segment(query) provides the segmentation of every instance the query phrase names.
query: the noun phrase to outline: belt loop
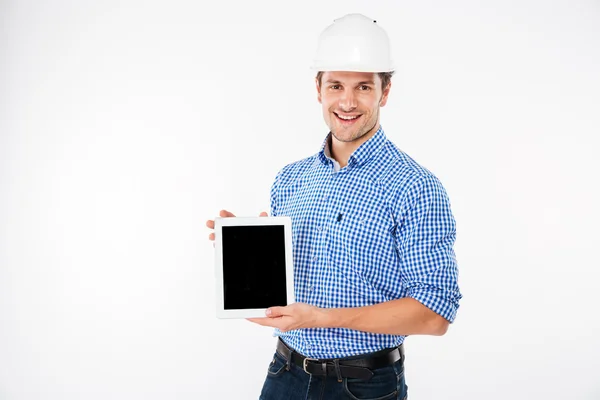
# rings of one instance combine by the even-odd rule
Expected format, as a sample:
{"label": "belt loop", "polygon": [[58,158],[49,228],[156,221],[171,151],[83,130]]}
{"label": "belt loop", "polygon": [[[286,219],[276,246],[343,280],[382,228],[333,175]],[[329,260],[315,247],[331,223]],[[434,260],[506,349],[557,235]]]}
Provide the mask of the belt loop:
{"label": "belt loop", "polygon": [[289,371],[290,371],[292,362],[293,354],[294,354],[294,350],[292,349],[290,349],[290,352],[287,361],[286,366],[286,370]]}
{"label": "belt loop", "polygon": [[341,371],[338,358],[333,360],[333,361],[335,368],[338,382],[341,383],[342,381]]}
{"label": "belt loop", "polygon": [[287,371],[291,371],[291,365],[293,360],[293,356],[295,351],[291,347],[287,346],[285,342],[279,336],[278,340],[280,345],[281,344],[282,345],[284,349],[289,351],[288,355],[287,353],[286,367],[285,367]]}

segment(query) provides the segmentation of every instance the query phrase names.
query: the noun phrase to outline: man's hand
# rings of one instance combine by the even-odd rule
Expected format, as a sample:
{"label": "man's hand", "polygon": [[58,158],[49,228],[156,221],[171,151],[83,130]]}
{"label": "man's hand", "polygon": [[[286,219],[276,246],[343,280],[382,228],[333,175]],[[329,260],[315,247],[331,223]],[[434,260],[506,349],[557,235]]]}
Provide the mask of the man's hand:
{"label": "man's hand", "polygon": [[267,326],[277,328],[283,332],[296,329],[307,328],[323,327],[325,315],[324,310],[314,306],[303,303],[295,303],[288,306],[282,307],[272,307],[266,310],[267,317],[261,318],[248,318],[248,320],[263,326]]}
{"label": "man's hand", "polygon": [[[232,213],[226,210],[221,210],[219,214],[220,217],[225,218],[230,217],[234,217],[236,216]],[[206,225],[209,229],[213,229],[214,230],[215,225],[214,220],[207,220]],[[209,234],[209,240],[214,241],[215,237],[214,231]],[[264,217],[268,216],[269,215],[265,212],[261,212],[259,216]],[[214,242],[213,245],[214,247]]]}

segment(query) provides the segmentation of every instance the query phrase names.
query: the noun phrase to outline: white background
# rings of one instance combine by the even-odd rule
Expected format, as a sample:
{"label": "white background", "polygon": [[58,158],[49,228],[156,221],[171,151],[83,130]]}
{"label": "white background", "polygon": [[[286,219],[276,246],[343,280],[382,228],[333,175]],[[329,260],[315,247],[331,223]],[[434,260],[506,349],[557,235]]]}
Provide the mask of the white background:
{"label": "white background", "polygon": [[600,399],[599,235],[597,143],[600,132],[600,3],[596,1],[340,1],[318,2],[73,1],[5,1],[0,2],[0,398],[4,400],[39,399],[257,399],[275,345],[271,330],[243,321],[222,321],[215,319],[213,250],[204,223],[224,207],[244,216],[268,210],[268,190],[277,171],[284,165],[317,152],[326,132],[309,67],[320,31],[336,18],[357,11],[376,19],[389,32],[398,66],[389,102],[381,114],[387,137],[441,179],[451,198],[458,225],[457,252],[463,298],[457,319],[444,337],[414,336],[407,339],[407,379],[411,399]]}

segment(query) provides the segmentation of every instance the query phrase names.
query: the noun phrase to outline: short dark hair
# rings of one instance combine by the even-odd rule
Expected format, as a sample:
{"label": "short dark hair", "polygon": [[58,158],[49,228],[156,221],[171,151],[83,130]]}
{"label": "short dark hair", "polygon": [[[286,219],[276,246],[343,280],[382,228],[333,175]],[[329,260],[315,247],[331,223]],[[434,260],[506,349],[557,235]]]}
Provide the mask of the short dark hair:
{"label": "short dark hair", "polygon": [[[386,90],[384,89],[390,84],[392,76],[393,75],[395,71],[390,71],[392,72],[382,72],[376,73],[379,75],[382,85],[382,90]],[[316,76],[319,86],[321,86],[322,74],[323,76],[324,71],[319,71]]]}

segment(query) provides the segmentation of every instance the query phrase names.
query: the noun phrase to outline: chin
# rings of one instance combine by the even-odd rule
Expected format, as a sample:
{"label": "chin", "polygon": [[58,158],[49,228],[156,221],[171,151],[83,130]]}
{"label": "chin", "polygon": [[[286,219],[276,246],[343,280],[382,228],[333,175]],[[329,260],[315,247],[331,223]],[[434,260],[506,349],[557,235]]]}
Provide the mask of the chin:
{"label": "chin", "polygon": [[342,134],[338,133],[334,130],[332,130],[333,135],[338,141],[346,143],[349,143],[361,138],[364,135],[356,136],[355,136],[350,133],[344,133]]}

